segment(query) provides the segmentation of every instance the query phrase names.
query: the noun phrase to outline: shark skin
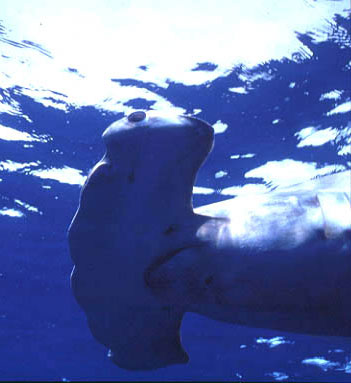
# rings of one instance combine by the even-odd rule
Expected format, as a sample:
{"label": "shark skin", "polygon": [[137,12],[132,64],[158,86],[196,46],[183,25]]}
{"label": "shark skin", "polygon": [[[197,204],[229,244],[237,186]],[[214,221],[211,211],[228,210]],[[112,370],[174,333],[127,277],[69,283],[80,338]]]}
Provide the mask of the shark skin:
{"label": "shark skin", "polygon": [[110,350],[109,357],[119,367],[131,370],[147,370],[188,362],[189,358],[181,343],[180,327],[185,312],[193,312],[229,323],[317,335],[351,336],[351,171],[346,171],[317,178],[304,183],[265,193],[243,196],[193,209],[192,192],[197,172],[213,147],[214,129],[206,122],[196,118],[153,111],[139,111],[110,125],[103,134],[107,152],[90,172],[81,192],[79,206],[68,231],[69,248],[74,264],[71,280],[73,294],[84,312],[93,336]]}

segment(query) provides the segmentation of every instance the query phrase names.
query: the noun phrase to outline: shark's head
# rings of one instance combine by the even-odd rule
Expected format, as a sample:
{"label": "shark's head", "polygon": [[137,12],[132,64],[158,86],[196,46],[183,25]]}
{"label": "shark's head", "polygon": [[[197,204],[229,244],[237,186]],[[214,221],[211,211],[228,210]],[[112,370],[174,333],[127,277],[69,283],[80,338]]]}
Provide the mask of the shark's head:
{"label": "shark's head", "polygon": [[[112,198],[114,199],[114,204],[119,203],[116,192],[128,194],[131,199],[140,200],[140,195],[148,196],[149,200],[143,203],[153,207],[159,206],[162,211],[162,206],[174,206],[176,212],[192,209],[192,191],[197,172],[211,150],[214,142],[214,130],[209,124],[199,119],[182,115],[155,111],[138,111],[111,124],[102,135],[106,148],[106,153],[102,160],[93,168],[88,177],[82,193],[83,204],[85,198],[101,201],[105,200],[111,212]],[[124,196],[123,203],[127,204]],[[95,206],[89,202],[89,206]]]}
{"label": "shark's head", "polygon": [[191,117],[155,111],[138,111],[110,125],[103,134],[106,152],[102,160],[97,163],[88,176],[82,190],[80,204],[69,230],[69,242],[71,255],[75,265],[71,280],[74,295],[86,314],[91,331],[98,340],[112,350],[111,357],[117,365],[129,369],[152,369],[178,363],[187,363],[188,357],[181,344],[179,331],[185,308],[181,305],[170,308],[159,301],[145,283],[145,272],[156,259],[164,257],[183,246],[178,235],[168,235],[169,228],[188,221],[193,214],[191,201],[193,184],[198,170],[213,146],[214,130],[207,122]]}
{"label": "shark's head", "polygon": [[124,167],[131,167],[130,171],[151,173],[162,175],[166,170],[169,178],[174,167],[182,170],[183,175],[190,175],[194,177],[200,166],[207,156],[213,145],[214,130],[209,124],[199,119],[182,115],[156,111],[137,111],[109,126],[103,134],[103,139],[107,149],[106,155],[113,165],[123,162]]}

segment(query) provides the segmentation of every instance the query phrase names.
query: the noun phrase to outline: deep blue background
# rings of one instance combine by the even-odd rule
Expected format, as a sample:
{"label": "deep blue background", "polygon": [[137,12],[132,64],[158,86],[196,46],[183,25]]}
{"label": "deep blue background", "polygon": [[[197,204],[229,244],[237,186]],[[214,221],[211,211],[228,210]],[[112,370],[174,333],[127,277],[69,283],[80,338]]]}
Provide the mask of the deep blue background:
{"label": "deep blue background", "polygon": [[[194,315],[187,314],[182,327],[183,341],[191,359],[189,365],[172,367],[151,372],[135,373],[122,370],[108,361],[105,348],[92,339],[81,310],[73,299],[69,286],[69,277],[72,267],[67,247],[66,234],[67,228],[77,207],[79,192],[78,186],[28,175],[28,168],[10,172],[0,167],[0,208],[22,210],[25,215],[21,218],[0,215],[0,289],[0,379],[68,379],[122,379],[126,380],[189,379],[253,380],[268,381],[283,379],[298,381],[320,381],[351,382],[351,340],[345,338],[315,337],[228,325]],[[350,113],[326,114],[337,105],[333,99],[320,100],[321,95],[335,89],[342,91],[338,105],[350,100],[350,36],[336,27],[327,41],[316,43],[311,34],[299,35],[299,39],[314,53],[311,58],[304,57],[303,52],[297,52],[293,60],[270,61],[249,70],[243,67],[235,67],[229,75],[215,80],[208,85],[190,86],[172,82],[167,89],[132,79],[110,79],[123,85],[133,85],[151,90],[190,113],[199,108],[203,111],[196,116],[214,124],[219,117],[230,126],[224,133],[216,135],[216,145],[209,159],[200,170],[196,185],[212,188],[218,191],[224,188],[247,183],[246,172],[270,161],[278,161],[288,158],[305,162],[316,162],[320,168],[326,165],[343,165],[350,169],[350,156],[338,156],[338,147],[346,143],[350,133],[337,142],[320,146],[297,148],[298,141],[294,133],[308,126],[316,126],[320,129],[331,127],[341,130],[349,124]],[[49,135],[54,139],[48,142],[34,142],[32,148],[24,148],[16,142],[0,140],[0,161],[28,162],[40,160],[45,168],[67,166],[83,170],[84,175],[105,152],[100,135],[109,124],[124,115],[104,112],[94,107],[71,108],[68,112],[52,107],[46,107],[24,94],[20,86],[0,90],[3,99],[18,102],[23,113],[31,118],[31,124],[19,116],[0,113],[0,124],[25,132]],[[243,73],[250,75],[270,73],[273,78],[254,81],[248,94],[229,93],[228,88],[246,86],[239,76]],[[217,193],[194,196],[194,207],[227,198]],[[152,108],[153,102],[135,98],[128,103],[135,108]],[[319,357],[331,363],[317,366],[301,363],[305,359]],[[16,198],[38,208],[43,214],[33,213],[15,203]],[[256,157],[236,160],[229,159],[233,153],[255,153]],[[260,337],[270,339],[279,336],[284,337],[275,348],[267,341],[257,341]],[[337,24],[350,31],[350,20],[337,16]],[[194,70],[213,70],[216,65],[209,63],[200,63]],[[229,173],[226,177],[218,178],[213,177],[221,169]],[[3,37],[2,43],[15,44]],[[6,30],[0,26],[0,39]],[[271,124],[274,119],[280,119],[279,124]],[[294,88],[288,87],[291,82],[297,83]],[[261,183],[261,178],[249,181]],[[44,189],[42,185],[49,185],[52,189]],[[42,49],[32,44],[33,49]]]}

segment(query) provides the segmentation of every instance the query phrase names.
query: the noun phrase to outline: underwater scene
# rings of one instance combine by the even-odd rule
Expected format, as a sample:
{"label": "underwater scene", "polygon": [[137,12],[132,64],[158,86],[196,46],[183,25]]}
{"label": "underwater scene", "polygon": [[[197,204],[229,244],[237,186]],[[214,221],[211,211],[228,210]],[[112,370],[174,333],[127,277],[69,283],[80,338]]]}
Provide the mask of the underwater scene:
{"label": "underwater scene", "polygon": [[[110,199],[110,175],[103,174],[96,179],[90,171],[104,155],[107,146],[114,151],[111,129],[101,138],[107,127],[119,119],[135,129],[149,116],[187,116],[186,121],[205,121],[212,126],[214,143],[210,153],[202,158],[192,190],[192,202],[195,209],[223,201],[274,192],[337,173],[349,176],[351,167],[351,23],[350,3],[346,0],[236,0],[163,1],[159,0],[82,0],[53,2],[42,0],[0,0],[0,298],[0,380],[111,381],[177,381],[351,382],[351,317],[345,308],[345,330],[318,331],[320,318],[316,317],[316,332],[304,330],[304,313],[293,313],[294,331],[274,325],[277,321],[273,312],[263,322],[241,319],[236,323],[194,310],[182,312],[180,332],[181,342],[189,361],[146,368],[129,368],[113,360],[108,341],[97,340],[91,318],[88,326],[85,307],[73,293],[71,283],[73,244],[69,249],[68,230],[79,205],[81,191],[88,177],[100,188],[96,198],[85,199],[93,208],[94,228],[78,238],[83,250],[89,253],[89,239],[102,230],[110,217],[100,220],[106,206],[113,210],[114,193]],[[126,218],[118,221],[122,233],[134,243],[141,236],[151,248],[162,243],[158,236],[145,240],[146,234],[131,235],[134,222],[153,227],[158,212],[175,211],[184,169],[175,167],[167,173],[168,156],[181,150],[177,140],[166,150],[167,121],[164,141],[155,144],[144,163],[142,180],[137,172],[128,174],[130,184],[134,183],[132,203],[119,208]],[[154,200],[173,196],[169,203],[140,212],[144,195],[152,190],[154,175],[162,168],[170,180],[177,173],[177,180],[155,191]],[[120,150],[129,158],[135,150],[141,165],[148,141],[132,137]],[[129,270],[143,269],[144,258],[130,250],[125,254],[126,282]],[[346,264],[344,275],[351,276],[350,234],[343,254]],[[311,270],[302,270],[302,284],[310,278],[323,287],[311,261]],[[351,179],[347,178],[343,192],[350,208]],[[202,143],[188,150],[189,169]],[[116,161],[123,171],[125,165],[116,149]],[[170,225],[164,233],[172,235],[177,226]],[[112,241],[114,233],[102,234],[105,241]],[[136,310],[139,325],[143,323],[143,312]],[[270,284],[271,275],[256,276]],[[120,290],[129,290],[128,283],[119,282]],[[278,265],[276,273],[278,295],[280,281]],[[302,259],[310,257],[307,247]],[[319,278],[329,276],[326,268]],[[350,282],[345,282],[345,290],[350,291]],[[184,250],[179,239],[178,251]],[[122,191],[128,198],[129,188]]]}

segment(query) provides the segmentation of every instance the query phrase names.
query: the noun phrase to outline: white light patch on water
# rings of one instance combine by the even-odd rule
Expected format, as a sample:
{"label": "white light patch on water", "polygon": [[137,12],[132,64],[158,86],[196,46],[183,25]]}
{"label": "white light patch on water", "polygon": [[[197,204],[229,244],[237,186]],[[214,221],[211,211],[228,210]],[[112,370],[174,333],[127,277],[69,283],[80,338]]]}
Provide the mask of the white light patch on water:
{"label": "white light patch on water", "polygon": [[193,111],[193,115],[196,115],[202,112],[202,110],[200,109],[194,109]]}
{"label": "white light patch on water", "polygon": [[325,93],[320,96],[320,101],[327,99],[331,99],[335,100],[340,99],[341,96],[343,92],[342,90],[332,90],[332,91]]}
{"label": "white light patch on water", "polygon": [[[4,113],[18,117],[22,118],[26,120],[31,123],[33,122],[29,117],[22,112],[21,108],[19,103],[12,98],[11,98],[9,93],[5,90],[3,90],[5,95],[7,96],[6,100],[1,94],[0,97],[0,113]],[[6,77],[4,73],[0,73],[0,79],[1,81],[2,77]],[[4,85],[3,81],[1,83]]]}
{"label": "white light patch on water", "polygon": [[[131,78],[167,87],[170,80],[188,85],[204,84],[230,72],[235,65],[243,64],[249,67],[274,59],[288,58],[305,46],[298,40],[296,32],[303,33],[319,29],[319,40],[328,38],[328,34],[334,25],[333,16],[337,14],[347,15],[348,1],[328,2],[317,2],[310,0],[296,0],[292,2],[281,2],[270,0],[263,2],[259,0],[245,1],[222,0],[220,8],[215,0],[204,0],[190,3],[186,0],[167,2],[160,0],[111,1],[107,0],[62,0],[58,3],[41,0],[3,0],[1,6],[1,17],[5,24],[5,38],[19,42],[29,40],[41,45],[52,54],[53,59],[33,49],[16,47],[1,42],[2,53],[10,58],[3,59],[0,80],[3,88],[17,86],[28,89],[33,93],[37,92],[43,103],[65,109],[65,103],[57,103],[44,97],[42,91],[50,89],[67,95],[66,103],[81,105],[101,105],[110,110],[119,98],[112,91],[111,78]],[[214,71],[193,71],[197,63],[212,62],[218,66]],[[67,71],[68,66],[77,70],[73,72]],[[139,69],[140,65],[145,65],[147,70]],[[235,14],[237,22],[232,22]]]}
{"label": "white light patch on water", "polygon": [[236,196],[263,193],[269,190],[268,189],[265,185],[259,184],[246,184],[242,186],[232,186],[221,190],[220,194],[222,195],[231,196]]}
{"label": "white light patch on water", "polygon": [[19,115],[21,114],[18,103],[15,104],[15,101],[13,101],[13,104],[11,104],[5,101],[1,95],[0,96],[0,113],[4,113],[12,115]]}
{"label": "white light patch on water", "polygon": [[278,124],[280,121],[280,119],[276,119],[272,121],[272,124]]}
{"label": "white light patch on water", "polygon": [[314,130],[316,129],[309,130],[309,128],[302,129],[300,132],[294,134],[301,140],[297,146],[298,148],[308,146],[319,146],[323,145],[328,142],[333,142],[338,134],[338,130],[330,127],[325,129],[319,130]]}
{"label": "white light patch on water", "polygon": [[337,154],[341,156],[346,156],[351,155],[351,124],[349,121],[348,126],[347,126],[340,130],[338,135],[336,139],[336,141],[338,144],[338,150]]}
{"label": "white light patch on water", "polygon": [[343,146],[338,150],[337,154],[340,156],[350,156],[351,154],[351,144],[348,144]]}
{"label": "white light patch on water", "polygon": [[261,178],[268,184],[273,187],[276,186],[280,186],[280,187],[293,185],[313,178],[320,175],[324,175],[339,171],[345,170],[345,166],[341,165],[327,165],[322,168],[317,169],[317,163],[313,162],[308,163],[291,159],[285,159],[281,161],[270,161],[259,167],[251,170],[245,173],[245,178]]}
{"label": "white light patch on water", "polygon": [[229,173],[225,171],[219,171],[215,173],[215,178],[221,178],[227,175]]}
{"label": "white light patch on water", "polygon": [[252,158],[256,156],[256,154],[252,153],[249,153],[245,154],[239,154],[231,155],[230,158],[232,159],[247,158]]}
{"label": "white light patch on water", "polygon": [[226,131],[228,127],[228,124],[223,123],[221,120],[218,120],[217,122],[212,125],[212,126],[214,129],[215,134],[220,134]]}
{"label": "white light patch on water", "polygon": [[290,377],[286,374],[282,372],[271,372],[273,373],[268,373],[264,375],[271,377],[276,381],[283,381],[289,378]]}
{"label": "white light patch on water", "polygon": [[295,82],[291,82],[289,85],[289,88],[293,89],[296,85],[296,83]]}
{"label": "white light patch on water", "polygon": [[24,216],[24,214],[22,212],[15,209],[10,209],[4,208],[0,210],[0,215],[13,217],[17,217],[19,218]]}
{"label": "white light patch on water", "polygon": [[323,357],[318,356],[316,357],[304,359],[301,363],[303,364],[316,366],[322,369],[323,371],[327,371],[334,368],[335,367],[339,366],[340,364],[336,362],[332,362],[328,360]]}
{"label": "white light patch on water", "polygon": [[269,81],[273,79],[274,77],[271,73],[263,72],[259,73],[255,72],[251,73],[249,72],[245,72],[247,73],[243,73],[239,74],[238,78],[242,81],[246,83],[250,87],[252,83],[258,80],[262,80]]}
{"label": "white light patch on water", "polygon": [[351,112],[351,101],[348,101],[344,103],[339,105],[327,113],[327,116],[329,116],[337,114]]}
{"label": "white light patch on water", "polygon": [[285,337],[278,336],[276,337],[270,338],[266,338],[260,337],[256,339],[256,343],[259,344],[267,344],[270,348],[274,348],[279,346],[283,344],[292,344],[295,342],[287,340],[286,341]]}
{"label": "white light patch on water", "polygon": [[193,188],[193,193],[196,194],[203,194],[207,195],[212,194],[216,191],[214,189],[210,188],[195,186]]}
{"label": "white light patch on water", "polygon": [[18,199],[14,199],[15,203],[23,207],[27,210],[33,212],[35,212],[41,214],[43,213],[36,207],[29,204]]}
{"label": "white light patch on water", "polygon": [[328,350],[328,353],[342,353],[346,352],[342,349],[336,349],[332,350]]}
{"label": "white light patch on water", "polygon": [[317,131],[317,128],[312,126],[310,126],[302,129],[294,134],[296,136],[300,139],[304,139],[306,138]]}
{"label": "white light patch on water", "polygon": [[29,174],[45,179],[52,179],[60,182],[69,184],[74,185],[82,185],[85,181],[86,177],[82,175],[82,171],[77,169],[71,168],[67,166],[62,167],[64,168],[55,168],[36,170],[30,171]]}
{"label": "white light patch on water", "polygon": [[[46,107],[51,107],[55,109],[59,109],[68,112],[68,105],[65,103],[61,103],[56,100],[51,100],[45,97],[42,97],[42,95],[40,91],[36,90],[34,92],[31,90],[24,89],[22,93],[29,96],[34,96],[32,98],[39,102]],[[56,95],[55,98],[57,97]]]}
{"label": "white light patch on water", "polygon": [[1,125],[0,126],[0,140],[13,141],[20,141],[35,142],[33,141],[40,142],[47,142],[49,137],[45,136],[33,136],[28,133],[20,131],[17,130],[12,128]]}
{"label": "white light patch on water", "polygon": [[246,94],[248,93],[246,89],[243,87],[235,87],[227,89],[231,92],[241,94]]}
{"label": "white light patch on water", "polygon": [[12,172],[23,169],[29,168],[34,166],[38,166],[40,164],[39,160],[38,162],[22,163],[15,162],[10,160],[5,160],[7,161],[0,161],[0,171],[7,171]]}
{"label": "white light patch on water", "polygon": [[169,101],[149,90],[133,86],[122,86],[117,82],[113,82],[108,79],[103,78],[101,74],[83,78],[79,77],[72,72],[61,71],[55,75],[56,77],[48,79],[47,87],[57,88],[54,82],[60,79],[60,92],[69,94],[69,98],[58,96],[51,96],[55,101],[49,99],[47,91],[29,87],[22,92],[47,107],[49,106],[63,110],[68,110],[68,104],[77,107],[93,105],[97,108],[117,113],[121,112],[127,115],[135,111],[134,107],[125,104],[134,99],[139,98],[148,101],[154,101],[152,108],[157,110],[161,110],[165,112],[169,111],[180,114],[185,114],[186,110],[183,108],[173,106]]}
{"label": "white light patch on water", "polygon": [[349,361],[341,368],[336,370],[341,371],[342,371],[346,373],[347,374],[351,374],[351,361]]}

